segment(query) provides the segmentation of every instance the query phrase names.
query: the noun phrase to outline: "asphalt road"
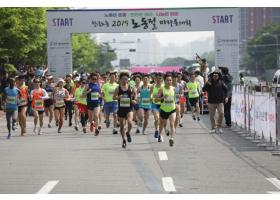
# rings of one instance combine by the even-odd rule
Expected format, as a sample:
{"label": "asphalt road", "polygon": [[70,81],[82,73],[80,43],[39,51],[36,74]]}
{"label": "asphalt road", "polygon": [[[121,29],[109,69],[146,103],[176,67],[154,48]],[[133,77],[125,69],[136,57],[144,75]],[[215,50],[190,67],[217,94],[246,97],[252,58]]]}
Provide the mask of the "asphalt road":
{"label": "asphalt road", "polygon": [[122,194],[126,193],[133,194],[164,194],[168,193],[183,194],[193,193],[197,194],[222,193],[248,194],[255,193],[280,193],[280,158],[274,156],[234,133],[228,128],[223,135],[209,134],[207,127],[209,123],[208,116],[203,116],[200,122],[193,121],[187,113],[184,117],[184,128],[178,128],[174,146],[169,148],[168,139],[164,134],[164,143],[158,143],[153,136],[152,121],[151,117],[148,135],[136,135],[134,128],[132,134],[132,143],[128,143],[126,149],[121,148],[121,135],[112,135],[112,128],[105,128],[105,123],[99,136],[77,132],[71,127],[65,127],[62,134],[58,134],[56,128],[47,128],[46,122],[43,129],[43,135],[35,135],[32,131],[33,119],[28,116],[28,134],[24,137],[19,136],[19,130],[15,131],[11,139],[7,140],[6,123],[3,117],[0,121],[0,193],[25,194],[41,193],[92,194]]}

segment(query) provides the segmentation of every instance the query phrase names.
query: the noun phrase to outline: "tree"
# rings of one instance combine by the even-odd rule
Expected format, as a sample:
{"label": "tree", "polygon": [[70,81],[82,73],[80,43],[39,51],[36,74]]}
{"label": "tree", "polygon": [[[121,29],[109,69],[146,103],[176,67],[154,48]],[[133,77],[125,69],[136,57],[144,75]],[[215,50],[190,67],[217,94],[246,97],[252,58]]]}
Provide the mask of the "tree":
{"label": "tree", "polygon": [[270,24],[257,32],[255,36],[250,39],[247,43],[247,51],[248,57],[244,58],[244,62],[247,68],[252,70],[256,72],[257,74],[261,74],[267,69],[273,69],[277,68],[277,61],[279,53],[279,45],[277,49],[277,44],[280,38],[279,39],[280,31],[280,24]]}
{"label": "tree", "polygon": [[184,58],[180,57],[177,57],[173,58],[167,58],[159,65],[162,66],[184,66],[184,67],[192,64],[196,61],[192,60],[188,60]]}
{"label": "tree", "polygon": [[116,54],[113,52],[102,52],[102,48],[103,50],[105,45],[106,49],[110,49],[110,46],[107,44],[102,44],[100,45],[95,42],[90,36],[91,35],[87,33],[85,34],[73,34],[72,36],[73,60],[73,65],[74,69],[76,69],[80,71],[84,71],[88,72],[97,71],[104,72],[112,68],[111,63],[111,61],[116,59]]}
{"label": "tree", "polygon": [[0,8],[0,32],[1,30],[0,39],[0,64],[6,63],[10,63],[16,66],[20,64],[34,64],[38,65],[44,63],[46,55],[46,8]]}

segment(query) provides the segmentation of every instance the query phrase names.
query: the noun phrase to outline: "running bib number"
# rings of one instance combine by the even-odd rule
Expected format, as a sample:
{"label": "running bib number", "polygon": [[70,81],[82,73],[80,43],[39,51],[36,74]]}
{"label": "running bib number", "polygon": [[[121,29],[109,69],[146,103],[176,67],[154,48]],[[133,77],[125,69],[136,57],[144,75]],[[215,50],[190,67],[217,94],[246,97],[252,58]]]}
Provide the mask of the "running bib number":
{"label": "running bib number", "polygon": [[16,104],[16,97],[14,96],[7,96],[7,103],[10,104]]}
{"label": "running bib number", "polygon": [[142,98],[142,105],[145,106],[149,106],[150,104],[150,98]]}
{"label": "running bib number", "polygon": [[58,100],[60,101],[56,101],[55,106],[58,107],[63,107],[65,105],[64,100]]}
{"label": "running bib number", "polygon": [[165,106],[173,106],[174,102],[174,101],[173,97],[169,97],[165,98],[164,102]]}
{"label": "running bib number", "polygon": [[25,99],[24,98],[20,98],[19,103],[19,105],[25,105],[26,103]]}
{"label": "running bib number", "polygon": [[196,95],[197,94],[197,90],[195,89],[194,88],[191,92],[192,95]]}
{"label": "running bib number", "polygon": [[91,95],[91,100],[98,100],[99,98],[99,93],[97,92],[92,92]]}
{"label": "running bib number", "polygon": [[120,101],[120,107],[130,107],[130,98],[121,98]]}
{"label": "running bib number", "polygon": [[43,100],[35,100],[35,107],[43,107]]}

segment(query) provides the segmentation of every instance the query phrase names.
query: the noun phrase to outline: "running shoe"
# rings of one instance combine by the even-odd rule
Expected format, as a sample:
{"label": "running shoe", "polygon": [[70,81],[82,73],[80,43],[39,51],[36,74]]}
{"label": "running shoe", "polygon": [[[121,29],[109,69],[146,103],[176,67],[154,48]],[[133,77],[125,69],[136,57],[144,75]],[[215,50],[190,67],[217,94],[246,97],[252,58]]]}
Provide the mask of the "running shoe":
{"label": "running shoe", "polygon": [[162,142],[162,137],[159,133],[158,140],[158,142]]}
{"label": "running shoe", "polygon": [[83,128],[83,132],[85,135],[86,131],[86,128],[84,126]]}
{"label": "running shoe", "polygon": [[160,137],[159,136],[159,132],[160,131],[156,130],[154,136],[156,138]]}
{"label": "running shoe", "polygon": [[222,128],[218,128],[217,131],[219,134],[223,134],[223,132]]}
{"label": "running shoe", "polygon": [[130,133],[127,132],[126,134],[127,138],[127,140],[130,144],[132,141]]}
{"label": "running shoe", "polygon": [[192,116],[193,120],[196,120],[196,117],[194,116]]}
{"label": "running shoe", "polygon": [[94,132],[94,124],[95,123],[91,122],[90,127],[90,131],[93,132]]}
{"label": "running shoe", "polygon": [[122,148],[126,148],[126,140],[123,140],[122,147]]}
{"label": "running shoe", "polygon": [[58,133],[62,133],[60,128],[58,128]]}
{"label": "running shoe", "polygon": [[118,134],[118,132],[114,127],[113,132],[113,134]]}
{"label": "running shoe", "polygon": [[56,126],[60,125],[59,124],[59,121],[56,121]]}
{"label": "running shoe", "polygon": [[169,145],[171,148],[174,144],[174,139],[170,138],[172,139],[169,139]]}
{"label": "running shoe", "polygon": [[98,136],[99,134],[99,130],[97,128],[95,131],[95,136]]}
{"label": "running shoe", "polygon": [[10,139],[11,137],[11,133],[9,133],[7,137],[7,139]]}
{"label": "running shoe", "polygon": [[102,130],[100,129],[102,128],[100,124],[98,127],[98,130]]}
{"label": "running shoe", "polygon": [[183,124],[181,123],[179,123],[179,127],[183,127]]}
{"label": "running shoe", "polygon": [[69,122],[69,127],[73,126],[72,125],[72,122]]}
{"label": "running shoe", "polygon": [[42,133],[41,128],[38,128],[38,135],[41,135]]}
{"label": "running shoe", "polygon": [[49,128],[51,128],[51,124],[49,122],[48,127]]}
{"label": "running shoe", "polygon": [[78,130],[78,126],[75,126],[74,128],[77,132]]}
{"label": "running shoe", "polygon": [[210,130],[209,133],[212,134],[216,133],[216,128],[215,130],[214,128]]}
{"label": "running shoe", "polygon": [[197,117],[197,121],[200,121],[200,117]]}
{"label": "running shoe", "polygon": [[138,133],[139,135],[140,131],[137,127],[136,132],[137,135]]}
{"label": "running shoe", "polygon": [[36,133],[36,127],[34,127],[33,132],[35,135]]}
{"label": "running shoe", "polygon": [[16,129],[16,125],[12,125],[12,130],[15,131]]}

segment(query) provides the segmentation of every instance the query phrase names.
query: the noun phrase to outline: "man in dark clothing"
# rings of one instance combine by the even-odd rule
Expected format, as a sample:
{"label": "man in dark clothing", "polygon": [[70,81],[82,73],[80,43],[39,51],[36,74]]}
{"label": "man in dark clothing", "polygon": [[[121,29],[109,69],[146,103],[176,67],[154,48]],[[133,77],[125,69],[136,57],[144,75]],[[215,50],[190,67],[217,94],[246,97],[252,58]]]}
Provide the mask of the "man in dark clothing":
{"label": "man in dark clothing", "polygon": [[[210,78],[206,84],[204,86],[202,90],[208,93],[208,105],[209,115],[211,123],[211,129],[210,133],[214,133],[217,132],[221,134],[223,132],[221,127],[224,115],[224,102],[228,102],[227,93],[227,88],[223,81],[221,80],[222,76],[220,72],[218,71],[214,71],[214,72],[210,74]],[[216,123],[215,117],[216,109],[218,112],[218,119]]]}
{"label": "man in dark clothing", "polygon": [[224,103],[224,110],[225,124],[228,126],[226,127],[231,127],[231,111],[232,93],[233,86],[232,84],[233,78],[229,73],[229,71],[227,67],[221,67],[222,77],[223,82],[224,82],[227,87],[227,95],[228,99],[227,103]]}

